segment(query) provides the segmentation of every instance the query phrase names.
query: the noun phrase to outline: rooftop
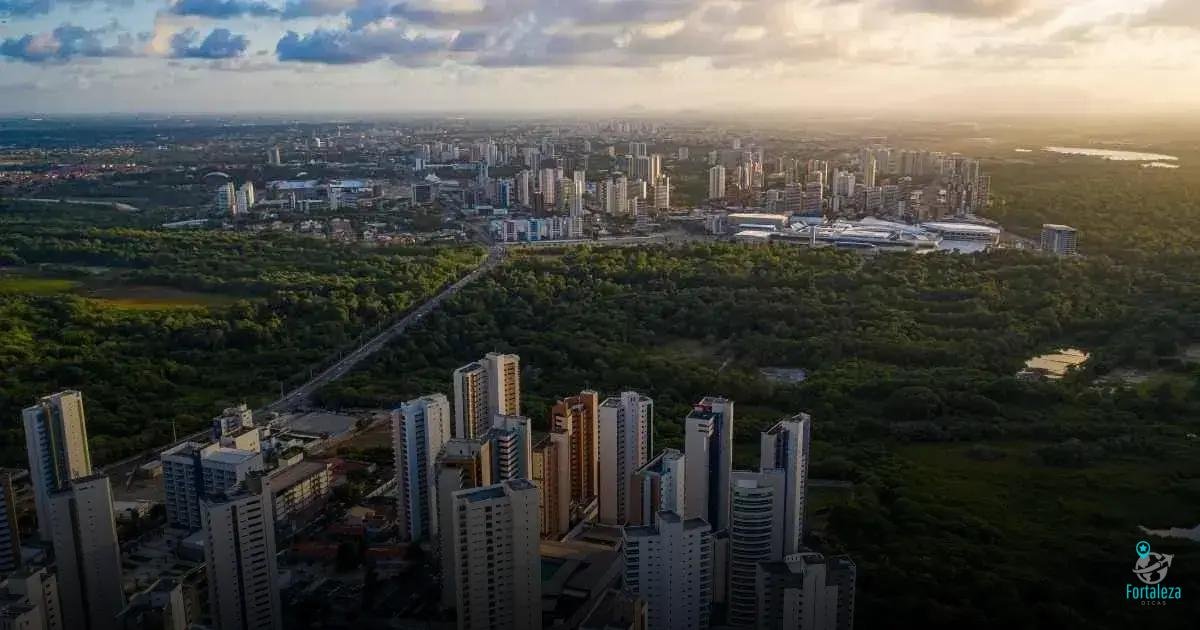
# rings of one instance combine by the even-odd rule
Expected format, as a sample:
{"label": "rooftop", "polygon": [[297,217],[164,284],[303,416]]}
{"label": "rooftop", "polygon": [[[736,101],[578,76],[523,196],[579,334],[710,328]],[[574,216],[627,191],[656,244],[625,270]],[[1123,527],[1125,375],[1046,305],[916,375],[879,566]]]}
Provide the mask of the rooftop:
{"label": "rooftop", "polygon": [[278,492],[294,486],[311,477],[326,471],[329,467],[328,463],[315,461],[302,461],[293,465],[277,470],[268,477],[268,484],[273,492]]}
{"label": "rooftop", "polygon": [[203,453],[203,460],[210,462],[215,462],[233,465],[238,465],[261,456],[258,452],[223,447],[219,447],[205,449]]}

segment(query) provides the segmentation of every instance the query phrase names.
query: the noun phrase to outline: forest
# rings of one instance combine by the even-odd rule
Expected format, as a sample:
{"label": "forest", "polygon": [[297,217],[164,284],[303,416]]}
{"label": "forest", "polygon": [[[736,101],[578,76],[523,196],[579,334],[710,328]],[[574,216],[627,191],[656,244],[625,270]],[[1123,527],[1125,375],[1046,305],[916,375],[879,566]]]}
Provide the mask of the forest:
{"label": "forest", "polygon": [[281,388],[296,384],[330,355],[353,344],[359,335],[378,329],[474,267],[485,253],[477,247],[363,249],[283,234],[261,235],[213,231],[167,231],[147,229],[146,218],[100,210],[11,203],[0,207],[0,416],[7,419],[0,431],[0,462],[19,466],[25,458],[19,411],[43,395],[71,387],[84,391],[93,459],[102,463],[169,442],[174,429],[181,436],[199,429],[225,405],[245,401],[255,405],[275,398]]}

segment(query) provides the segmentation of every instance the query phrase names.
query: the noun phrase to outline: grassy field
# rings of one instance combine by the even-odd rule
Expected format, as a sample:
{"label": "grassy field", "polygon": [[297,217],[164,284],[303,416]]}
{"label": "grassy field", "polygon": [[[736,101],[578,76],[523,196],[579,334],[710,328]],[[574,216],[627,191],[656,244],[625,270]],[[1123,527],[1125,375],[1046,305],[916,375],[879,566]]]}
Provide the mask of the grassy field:
{"label": "grassy field", "polygon": [[44,296],[62,294],[71,294],[86,298],[104,307],[125,310],[139,310],[143,311],[216,307],[229,306],[236,299],[225,295],[187,291],[169,287],[126,284],[116,273],[98,273],[93,276],[80,279],[61,277],[38,270],[20,269],[0,270],[0,294]]}

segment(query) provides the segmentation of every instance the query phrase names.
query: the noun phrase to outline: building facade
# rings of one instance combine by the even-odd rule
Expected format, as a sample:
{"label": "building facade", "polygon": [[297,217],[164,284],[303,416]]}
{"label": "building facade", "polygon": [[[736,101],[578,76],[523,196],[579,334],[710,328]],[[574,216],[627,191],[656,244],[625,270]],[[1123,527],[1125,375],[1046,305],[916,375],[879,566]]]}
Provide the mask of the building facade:
{"label": "building facade", "polygon": [[224,495],[206,498],[202,502],[203,527],[205,534],[205,556],[209,593],[209,608],[214,626],[217,630],[282,630],[282,609],[277,583],[278,579],[273,509],[271,497],[260,476],[253,475]]}
{"label": "building facade", "polygon": [[49,509],[51,540],[55,551],[57,580],[63,628],[86,630],[115,630],[117,616],[126,605],[121,578],[121,558],[112,506],[111,491],[108,476],[95,475],[71,480],[67,488],[51,495]]}
{"label": "building facade", "polygon": [[432,486],[433,463],[443,445],[450,439],[452,417],[450,403],[444,395],[435,394],[406,402],[392,413],[392,430],[396,480],[398,519],[401,538],[408,540],[422,540],[433,535],[437,524],[436,508]]}
{"label": "building facade", "polygon": [[625,563],[624,583],[627,590],[647,601],[647,627],[657,630],[690,630],[708,628],[712,594],[713,542],[711,528],[703,519],[685,519],[672,512],[662,512],[656,517],[657,525],[625,527],[623,536]]}
{"label": "building facade", "polygon": [[636,392],[623,392],[620,397],[610,397],[599,405],[599,520],[605,524],[622,525],[627,522],[631,513],[631,481],[634,473],[648,462],[653,448],[653,400]]}
{"label": "building facade", "polygon": [[456,492],[453,497],[452,552],[451,561],[457,582],[456,601],[459,629],[488,629],[539,630],[541,626],[541,566],[538,548],[538,490],[531,481],[515,479],[489,486]]}
{"label": "building facade", "polygon": [[82,395],[79,391],[67,390],[41,399],[34,405],[22,411],[30,475],[37,514],[39,531],[43,540],[50,539],[49,499],[52,493],[65,489],[71,480],[92,475],[92,470]]}
{"label": "building facade", "polygon": [[541,537],[547,539],[560,539],[570,528],[570,505],[571,501],[570,484],[570,449],[567,433],[554,431],[541,437],[533,447],[531,479],[538,488],[540,500],[539,515]]}
{"label": "building facade", "polygon": [[654,525],[659,512],[672,512],[676,514],[685,514],[685,459],[683,454],[675,449],[666,449],[634,473],[631,488],[632,494],[630,524],[648,526]]}
{"label": "building facade", "polygon": [[819,553],[803,550],[787,557],[782,561],[761,563],[757,570],[756,587],[758,595],[758,630],[852,630],[854,623],[856,583],[856,565],[847,557],[827,558]]}
{"label": "building facade", "polygon": [[585,506],[594,501],[598,495],[598,467],[599,463],[598,446],[598,414],[599,396],[596,391],[585,390],[576,395],[559,400],[553,407],[551,413],[551,430],[563,432],[567,435],[570,448],[570,484],[571,500],[574,506]]}
{"label": "building facade", "polygon": [[686,472],[685,478],[686,494],[685,503],[687,516],[693,518],[703,518],[717,530],[728,528],[729,517],[729,484],[732,462],[734,406],[733,401],[718,397],[706,397],[695,404],[684,422],[685,434]]}
{"label": "building facade", "polygon": [[265,467],[261,452],[227,448],[215,443],[206,445],[189,441],[167,450],[160,455],[167,522],[169,526],[195,531],[201,529],[202,521],[200,503],[201,497],[207,494],[219,494],[244,480],[251,472],[260,471]]}

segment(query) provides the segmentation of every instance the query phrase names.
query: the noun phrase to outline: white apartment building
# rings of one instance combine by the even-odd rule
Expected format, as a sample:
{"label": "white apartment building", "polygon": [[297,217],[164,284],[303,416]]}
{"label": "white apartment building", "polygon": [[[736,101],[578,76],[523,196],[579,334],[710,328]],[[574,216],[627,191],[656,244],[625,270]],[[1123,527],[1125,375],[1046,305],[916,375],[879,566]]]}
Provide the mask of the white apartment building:
{"label": "white apartment building", "polygon": [[55,553],[58,588],[63,628],[74,630],[116,630],[116,617],[126,605],[121,576],[121,561],[108,476],[95,475],[72,480],[67,488],[52,494],[49,503],[51,539]]}
{"label": "white apartment building", "polygon": [[724,199],[726,195],[726,182],[727,178],[725,166],[720,165],[716,165],[709,170],[708,198],[717,200]]}
{"label": "white apartment building", "polygon": [[541,594],[541,563],[539,553],[538,490],[531,481],[515,478],[494,485],[456,492],[453,496],[453,550],[450,562],[456,574],[458,629],[540,630],[542,613]]}
{"label": "white apartment building", "polygon": [[396,480],[398,519],[401,537],[408,540],[422,540],[436,533],[437,521],[435,498],[432,488],[432,478],[434,461],[443,446],[450,438],[452,417],[449,400],[443,394],[435,394],[406,402],[392,412],[392,430]]}
{"label": "white apartment building", "polygon": [[610,397],[599,405],[599,520],[604,524],[621,525],[627,523],[631,513],[630,483],[634,473],[648,462],[653,448],[653,400],[635,392],[623,392],[620,397]]}
{"label": "white apartment building", "polygon": [[264,464],[261,452],[229,448],[216,444],[203,445],[193,442],[187,442],[167,450],[160,455],[167,522],[169,526],[198,531],[202,525],[200,502],[202,495],[221,493],[245,479],[251,472],[263,470]]}
{"label": "white apartment building", "polygon": [[783,561],[760,563],[757,570],[758,616],[757,629],[762,630],[852,630],[854,622],[856,581],[856,565],[847,557],[826,558],[820,553],[803,550],[786,557]]}
{"label": "white apartment building", "polygon": [[734,471],[731,482],[731,524],[729,530],[729,551],[727,584],[729,625],[736,627],[751,627],[755,625],[757,600],[755,588],[756,571],[759,562],[780,560],[783,556],[784,503],[782,499],[786,482],[782,471],[771,470],[759,472]]}
{"label": "white apartment building", "polygon": [[687,469],[685,477],[686,495],[686,516],[690,518],[703,518],[712,525],[715,531],[727,528],[729,519],[729,483],[732,461],[734,406],[733,401],[718,397],[705,397],[694,405],[684,422],[686,465]]}
{"label": "white apartment building", "polygon": [[70,481],[92,474],[82,394],[78,391],[68,390],[42,398],[34,405],[23,410],[22,414],[31,482],[33,490],[39,530],[43,541],[50,538],[49,500],[52,493],[65,489]]}
{"label": "white apartment building", "polygon": [[672,512],[676,514],[685,514],[685,456],[677,449],[666,449],[634,473],[631,488],[632,495],[630,525],[654,526],[659,512]]}
{"label": "white apartment building", "polygon": [[657,630],[692,630],[708,628],[712,595],[713,543],[711,528],[703,519],[684,519],[674,512],[660,512],[654,526],[631,526],[624,529],[623,539],[625,554],[624,582],[626,589],[644,599],[647,604],[648,627]]}
{"label": "white apartment building", "polygon": [[282,611],[277,582],[276,550],[273,512],[271,497],[260,476],[253,475],[226,495],[203,499],[202,504],[206,567],[209,589],[209,609],[216,630],[282,630]]}

